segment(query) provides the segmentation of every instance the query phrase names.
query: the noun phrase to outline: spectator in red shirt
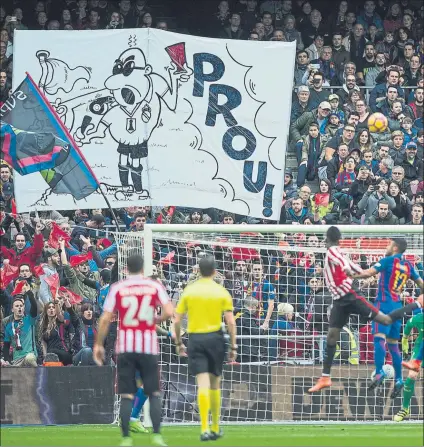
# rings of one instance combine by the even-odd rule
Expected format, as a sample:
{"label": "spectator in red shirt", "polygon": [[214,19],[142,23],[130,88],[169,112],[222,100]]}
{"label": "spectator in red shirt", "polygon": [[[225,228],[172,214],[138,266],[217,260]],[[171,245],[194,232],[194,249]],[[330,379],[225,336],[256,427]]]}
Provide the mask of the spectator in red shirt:
{"label": "spectator in red shirt", "polygon": [[32,246],[26,247],[27,242],[25,234],[19,232],[15,237],[15,248],[6,248],[3,244],[1,247],[1,252],[4,259],[8,259],[11,264],[15,266],[18,266],[22,264],[29,264],[32,270],[33,270],[42,253],[44,242],[43,235],[40,233],[43,227],[41,223],[36,223],[35,233]]}

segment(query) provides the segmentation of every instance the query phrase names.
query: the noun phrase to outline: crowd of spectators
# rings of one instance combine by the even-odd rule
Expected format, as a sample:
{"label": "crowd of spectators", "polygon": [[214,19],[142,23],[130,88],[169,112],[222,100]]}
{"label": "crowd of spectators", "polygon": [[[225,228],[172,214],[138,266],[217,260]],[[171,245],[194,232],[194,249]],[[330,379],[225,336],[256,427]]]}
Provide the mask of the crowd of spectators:
{"label": "crowd of spectators", "polygon": [[[297,51],[287,161],[296,158],[297,168],[285,170],[285,184],[280,223],[295,224],[423,224],[423,156],[424,42],[422,22],[424,13],[422,3],[405,0],[325,3],[321,1],[289,0],[180,1],[176,2],[158,1],[55,0],[51,1],[9,1],[0,5],[0,103],[6,101],[11,91],[14,31],[18,29],[65,30],[87,30],[150,27],[218,38],[260,41],[296,41]],[[18,366],[34,366],[43,364],[92,365],[92,350],[98,317],[110,283],[117,278],[117,245],[105,229],[116,225],[107,209],[17,214],[14,199],[12,170],[2,159],[0,172],[1,258],[2,363]],[[240,335],[275,335],[283,331],[298,331],[308,334],[324,334],[327,326],[327,310],[332,300],[324,286],[322,253],[313,253],[321,243],[316,236],[307,237],[301,232],[284,240],[286,246],[305,247],[305,252],[277,250],[240,251],[214,245],[157,243],[155,247],[154,277],[162,281],[173,298],[177,299],[185,284],[197,278],[197,260],[206,251],[212,251],[220,264],[216,280],[224,284],[233,295]],[[122,231],[141,232],[146,223],[217,223],[226,224],[271,222],[212,209],[206,203],[204,209],[173,207],[132,207],[116,211]],[[277,360],[283,352],[314,351],[314,346],[294,346],[271,337],[264,342],[259,339],[240,345],[240,358],[244,361]],[[367,124],[368,116],[378,111],[388,117],[388,127],[383,133],[370,133]],[[353,343],[352,330],[363,335],[364,343],[368,343],[370,327],[359,323],[345,328],[346,343]],[[371,300],[376,294],[371,280],[358,285]],[[113,361],[113,329],[108,340],[108,363]],[[354,363],[354,353],[344,360],[340,353],[340,360]],[[413,260],[422,273],[421,258]],[[411,286],[405,293],[415,295]]]}

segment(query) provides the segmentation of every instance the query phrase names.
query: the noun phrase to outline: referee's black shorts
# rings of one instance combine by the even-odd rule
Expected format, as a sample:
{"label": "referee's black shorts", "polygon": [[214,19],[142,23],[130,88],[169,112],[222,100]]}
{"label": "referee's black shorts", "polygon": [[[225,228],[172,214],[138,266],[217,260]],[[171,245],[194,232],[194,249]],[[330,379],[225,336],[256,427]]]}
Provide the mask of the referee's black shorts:
{"label": "referee's black shorts", "polygon": [[158,360],[158,356],[150,354],[130,353],[123,353],[118,355],[117,362],[118,388],[118,394],[135,394],[137,390],[136,379],[136,372],[139,371],[143,384],[144,391],[146,395],[151,395],[156,392],[160,392],[160,374]]}
{"label": "referee's black shorts", "polygon": [[217,376],[221,376],[226,353],[224,334],[221,330],[216,332],[206,333],[197,333],[189,334],[188,349],[189,370],[192,375],[196,375],[202,373],[209,373]]}
{"label": "referee's black shorts", "polygon": [[380,311],[362,296],[353,291],[352,291],[339,299],[333,300],[333,304],[330,316],[329,325],[330,328],[337,328],[342,329],[347,323],[351,314],[357,314],[370,320],[373,320]]}

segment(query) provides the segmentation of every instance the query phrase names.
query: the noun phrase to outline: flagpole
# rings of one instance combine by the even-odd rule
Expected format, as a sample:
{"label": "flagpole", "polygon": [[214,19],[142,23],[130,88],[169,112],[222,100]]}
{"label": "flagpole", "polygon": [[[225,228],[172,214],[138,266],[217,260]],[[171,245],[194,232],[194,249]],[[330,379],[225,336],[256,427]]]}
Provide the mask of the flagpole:
{"label": "flagpole", "polygon": [[86,166],[95,180],[97,184],[98,189],[103,197],[111,214],[113,219],[115,222],[117,231],[119,231],[119,222],[109,201],[101,187],[99,182],[95,174],[88,163],[69,131],[63,123],[55,110],[51,105],[49,101],[28,72],[26,72],[26,75],[33,86],[37,91],[37,92],[44,101],[49,110],[54,116],[57,120],[62,130],[65,134],[69,140],[73,147],[84,162]]}

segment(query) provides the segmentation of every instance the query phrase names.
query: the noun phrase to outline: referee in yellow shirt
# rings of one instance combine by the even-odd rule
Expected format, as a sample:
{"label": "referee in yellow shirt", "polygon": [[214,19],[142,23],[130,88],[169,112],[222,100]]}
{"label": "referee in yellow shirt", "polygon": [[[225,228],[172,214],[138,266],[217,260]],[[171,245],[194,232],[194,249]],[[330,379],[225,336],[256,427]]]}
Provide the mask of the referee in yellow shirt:
{"label": "referee in yellow shirt", "polygon": [[[181,342],[181,320],[184,315],[188,314],[188,326],[187,331],[189,335],[188,350],[189,367],[191,374],[195,375],[198,388],[198,404],[201,422],[201,441],[216,440],[222,436],[219,426],[221,399],[221,391],[220,387],[223,365],[225,358],[225,341],[222,329],[222,316],[224,315],[231,341],[231,349],[229,355],[229,360],[234,361],[237,355],[236,334],[232,297],[226,289],[214,281],[215,267],[215,261],[213,257],[206,257],[199,260],[200,279],[186,287],[177,306],[175,320],[176,344],[179,355],[184,355],[184,348]],[[212,418],[211,430],[209,430],[209,412],[211,412]]]}

